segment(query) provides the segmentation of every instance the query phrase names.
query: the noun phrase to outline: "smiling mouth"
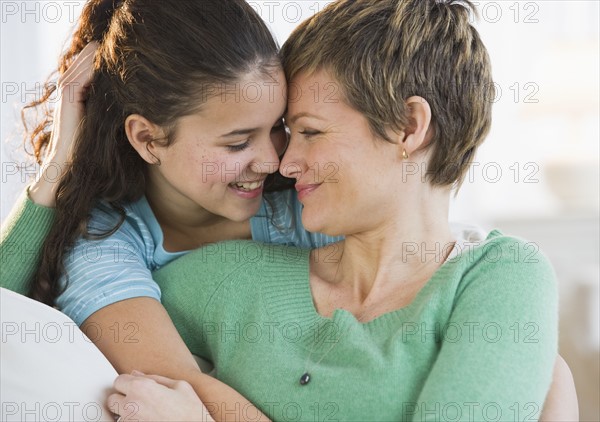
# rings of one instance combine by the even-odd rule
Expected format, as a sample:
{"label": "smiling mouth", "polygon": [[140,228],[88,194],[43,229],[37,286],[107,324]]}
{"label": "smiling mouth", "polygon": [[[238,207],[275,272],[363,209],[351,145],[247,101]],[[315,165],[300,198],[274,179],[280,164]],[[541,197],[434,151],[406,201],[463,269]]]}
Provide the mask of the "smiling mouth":
{"label": "smiling mouth", "polygon": [[264,180],[260,181],[252,182],[240,182],[232,183],[231,186],[239,190],[250,192],[255,190],[261,188],[264,182]]}
{"label": "smiling mouth", "polygon": [[295,188],[297,189],[299,201],[303,199],[321,186],[321,184],[316,184],[304,185],[296,184]]}

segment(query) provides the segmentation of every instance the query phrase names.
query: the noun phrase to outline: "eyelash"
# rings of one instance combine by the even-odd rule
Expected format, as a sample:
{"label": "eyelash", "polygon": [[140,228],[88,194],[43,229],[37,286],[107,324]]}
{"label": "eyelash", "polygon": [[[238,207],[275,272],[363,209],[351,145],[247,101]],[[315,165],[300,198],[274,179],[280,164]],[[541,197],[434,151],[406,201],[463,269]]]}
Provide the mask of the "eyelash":
{"label": "eyelash", "polygon": [[[247,140],[247,141],[242,144],[234,145],[228,145],[227,147],[230,152],[239,152],[244,150],[248,147],[250,143],[250,139]],[[281,123],[277,125],[273,127],[272,126],[271,132],[277,131],[286,129],[285,128],[285,124]]]}
{"label": "eyelash", "polygon": [[244,150],[249,146],[250,142],[249,138],[247,141],[242,144],[236,145],[228,145],[227,147],[230,152],[239,152]]}
{"label": "eyelash", "polygon": [[303,130],[305,131],[301,131],[298,133],[308,138],[310,138],[317,135],[321,134],[322,132],[314,130],[313,131],[307,130]]}

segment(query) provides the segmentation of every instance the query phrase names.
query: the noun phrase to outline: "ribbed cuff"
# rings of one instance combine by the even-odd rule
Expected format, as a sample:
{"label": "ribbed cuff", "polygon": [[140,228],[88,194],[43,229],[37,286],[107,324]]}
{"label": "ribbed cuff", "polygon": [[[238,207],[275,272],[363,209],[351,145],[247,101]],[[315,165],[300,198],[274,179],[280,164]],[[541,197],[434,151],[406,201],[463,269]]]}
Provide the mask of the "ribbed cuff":
{"label": "ribbed cuff", "polygon": [[8,217],[2,224],[0,232],[0,286],[25,295],[28,291],[31,279],[38,266],[42,246],[54,222],[55,216],[55,209],[36,204],[29,198],[27,190],[19,198]]}

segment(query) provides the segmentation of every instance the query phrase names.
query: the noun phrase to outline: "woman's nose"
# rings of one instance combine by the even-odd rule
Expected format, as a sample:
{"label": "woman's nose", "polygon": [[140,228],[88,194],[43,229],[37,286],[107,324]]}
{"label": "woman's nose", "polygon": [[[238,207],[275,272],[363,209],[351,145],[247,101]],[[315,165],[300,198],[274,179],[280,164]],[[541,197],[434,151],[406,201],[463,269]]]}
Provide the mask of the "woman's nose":
{"label": "woman's nose", "polygon": [[281,174],[286,177],[299,179],[302,173],[303,154],[301,152],[297,142],[295,141],[293,136],[290,136],[289,142],[287,148],[281,161],[280,167],[279,169]]}

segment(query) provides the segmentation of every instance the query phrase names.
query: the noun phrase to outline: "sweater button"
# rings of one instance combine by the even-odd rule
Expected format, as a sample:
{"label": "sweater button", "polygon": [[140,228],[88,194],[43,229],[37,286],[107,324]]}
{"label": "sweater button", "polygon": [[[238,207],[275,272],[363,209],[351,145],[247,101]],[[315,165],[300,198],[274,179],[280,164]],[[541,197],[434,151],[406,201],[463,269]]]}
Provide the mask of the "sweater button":
{"label": "sweater button", "polygon": [[299,381],[300,383],[300,385],[305,385],[309,383],[311,378],[308,372],[306,372],[301,376]]}

